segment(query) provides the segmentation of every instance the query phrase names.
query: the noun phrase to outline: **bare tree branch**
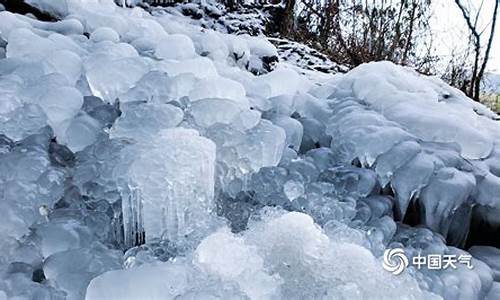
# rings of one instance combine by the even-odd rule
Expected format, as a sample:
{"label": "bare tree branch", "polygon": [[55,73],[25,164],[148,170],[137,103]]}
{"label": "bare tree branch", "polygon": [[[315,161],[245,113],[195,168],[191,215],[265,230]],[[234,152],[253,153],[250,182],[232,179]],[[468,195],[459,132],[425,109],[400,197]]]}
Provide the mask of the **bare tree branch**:
{"label": "bare tree branch", "polygon": [[494,39],[495,29],[497,17],[499,6],[500,0],[496,0],[495,6],[493,12],[490,35],[488,40],[482,65],[480,70],[478,74],[478,77],[479,81],[476,87],[476,91],[475,95],[478,99],[479,97],[479,92],[480,82],[482,79],[484,75],[484,73],[486,69],[489,58],[493,40]]}
{"label": "bare tree branch", "polygon": [[492,17],[490,33],[483,58],[482,56],[481,45],[481,37],[484,31],[479,31],[478,26],[478,20],[480,16],[480,12],[483,6],[483,1],[476,13],[475,21],[471,19],[471,14],[460,0],[455,0],[456,5],[460,10],[469,30],[474,46],[474,66],[473,66],[469,89],[467,95],[477,101],[479,101],[480,93],[480,84],[487,66],[494,36],[499,3],[499,1],[495,0],[495,6]]}

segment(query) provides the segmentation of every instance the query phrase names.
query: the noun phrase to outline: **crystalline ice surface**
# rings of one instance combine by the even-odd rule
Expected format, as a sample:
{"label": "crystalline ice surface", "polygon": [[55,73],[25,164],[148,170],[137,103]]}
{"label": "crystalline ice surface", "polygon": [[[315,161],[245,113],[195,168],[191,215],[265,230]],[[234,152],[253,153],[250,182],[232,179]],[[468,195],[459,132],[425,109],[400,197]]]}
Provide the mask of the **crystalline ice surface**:
{"label": "crystalline ice surface", "polygon": [[142,266],[135,269],[112,271],[106,273],[91,281],[90,285],[88,286],[85,299],[89,300],[108,299],[140,299],[144,298],[149,299],[173,299],[188,288],[188,280],[189,272],[182,267],[174,266],[168,264],[152,265],[148,265]]}
{"label": "crystalline ice surface", "polygon": [[112,28],[106,27],[101,27],[93,31],[90,37],[91,41],[92,41],[96,43],[104,41],[119,42],[119,35]]}
{"label": "crystalline ice surface", "polygon": [[500,249],[489,246],[474,246],[469,249],[469,251],[475,258],[479,259],[484,262],[492,269],[493,273],[493,279],[497,282],[500,278],[500,263],[499,259],[500,253]]}
{"label": "crystalline ice surface", "polygon": [[191,129],[173,128],[159,131],[152,144],[144,145],[130,166],[127,176],[127,185],[123,194],[125,198],[123,205],[123,211],[126,222],[125,227],[127,237],[131,238],[142,231],[146,231],[146,239],[167,237],[170,241],[176,241],[190,234],[206,225],[214,208],[215,152],[215,146],[213,142],[200,136],[197,131]]}
{"label": "crystalline ice surface", "polygon": [[122,104],[122,114],[115,123],[110,132],[112,138],[124,138],[137,141],[137,142],[148,141],[155,138],[160,130],[177,126],[183,120],[183,114],[182,110],[170,104],[131,103]]}
{"label": "crystalline ice surface", "polygon": [[[0,298],[57,299],[176,299],[241,299],[316,298],[431,299],[439,294],[446,299],[498,298],[498,249],[482,246],[471,247],[476,268],[429,272],[410,268],[398,277],[383,270],[380,256],[386,247],[403,247],[410,258],[418,253],[463,254],[467,253],[449,245],[464,247],[474,222],[498,227],[500,204],[500,127],[494,113],[438,80],[387,62],[364,64],[345,74],[323,75],[274,58],[282,54],[262,36],[227,34],[224,22],[238,22],[247,17],[233,12],[215,22],[208,12],[218,11],[211,1],[174,5],[168,8],[119,7],[112,0],[28,0],[30,4],[60,19],[54,23],[0,11],[0,202],[4,204],[1,224]],[[203,17],[196,20],[182,14],[183,9],[199,12]],[[420,226],[412,227],[403,224],[408,219]],[[138,1],[125,1],[132,6]]]}
{"label": "crystalline ice surface", "polygon": [[193,57],[195,55],[195,51],[194,46],[190,38],[184,35],[178,34],[174,34],[166,37],[158,43],[158,45],[155,51],[156,56],[162,59],[170,59],[177,60],[189,58]]}
{"label": "crystalline ice surface", "polygon": [[[225,227],[204,239],[196,249],[191,262],[187,261],[172,262],[155,265],[145,265],[126,271],[114,271],[101,275],[93,280],[87,289],[87,299],[98,299],[99,297],[131,299],[137,296],[155,299],[162,297],[171,298],[189,295],[188,289],[198,289],[198,295],[211,295],[211,287],[220,288],[233,285],[243,295],[252,299],[268,299],[292,297],[311,298],[321,296],[335,297],[340,295],[347,298],[367,298],[388,299],[394,297],[410,297],[416,299],[434,299],[433,295],[420,290],[415,280],[406,274],[394,278],[383,270],[378,262],[369,251],[360,246],[348,243],[337,243],[329,239],[308,215],[297,213],[280,214],[267,217],[252,226],[249,231],[241,236],[233,234]],[[124,283],[126,287],[118,288],[117,282]],[[376,288],[383,284],[385,289]],[[357,273],[358,267],[364,271]],[[214,277],[220,281],[212,282]]]}
{"label": "crystalline ice surface", "polygon": [[89,66],[86,73],[89,85],[92,91],[95,95],[104,99],[110,103],[114,103],[116,99],[134,85],[148,70],[147,63],[137,57],[128,57],[113,59],[114,58],[104,54],[102,56],[94,57],[88,63]]}

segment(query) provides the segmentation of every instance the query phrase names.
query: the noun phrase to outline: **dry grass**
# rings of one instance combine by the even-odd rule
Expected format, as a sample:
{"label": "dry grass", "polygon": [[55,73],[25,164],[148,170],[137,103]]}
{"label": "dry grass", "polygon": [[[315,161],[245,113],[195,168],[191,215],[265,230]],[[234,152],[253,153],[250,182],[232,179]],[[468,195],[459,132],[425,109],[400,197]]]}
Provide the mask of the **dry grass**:
{"label": "dry grass", "polygon": [[483,93],[480,97],[480,102],[488,107],[492,110],[497,113],[500,113],[500,94],[487,93]]}

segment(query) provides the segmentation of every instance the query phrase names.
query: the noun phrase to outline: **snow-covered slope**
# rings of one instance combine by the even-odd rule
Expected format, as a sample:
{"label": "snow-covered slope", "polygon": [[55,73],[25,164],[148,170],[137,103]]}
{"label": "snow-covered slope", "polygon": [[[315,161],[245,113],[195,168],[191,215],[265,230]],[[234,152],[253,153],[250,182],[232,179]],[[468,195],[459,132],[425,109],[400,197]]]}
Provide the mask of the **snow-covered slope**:
{"label": "snow-covered slope", "polygon": [[[254,36],[212,26],[172,9],[121,8],[110,0],[29,0],[34,5],[61,18],[52,24],[4,11],[0,13],[0,36],[2,42],[0,68],[0,201],[4,217],[0,218],[0,273],[0,296],[33,299],[312,299],[443,299],[495,299],[499,294],[495,250],[474,247],[473,270],[458,264],[456,269],[434,270],[411,268],[396,276],[382,269],[382,255],[385,248],[403,248],[410,259],[418,254],[461,255],[472,231],[470,222],[487,224],[492,233],[500,227],[500,127],[495,114],[438,79],[421,76],[414,71],[385,62],[365,64],[345,74],[324,73],[317,55],[301,45],[293,46],[316,67],[306,67],[300,59],[271,60],[281,55],[264,36]],[[487,241],[499,243],[494,235]]]}

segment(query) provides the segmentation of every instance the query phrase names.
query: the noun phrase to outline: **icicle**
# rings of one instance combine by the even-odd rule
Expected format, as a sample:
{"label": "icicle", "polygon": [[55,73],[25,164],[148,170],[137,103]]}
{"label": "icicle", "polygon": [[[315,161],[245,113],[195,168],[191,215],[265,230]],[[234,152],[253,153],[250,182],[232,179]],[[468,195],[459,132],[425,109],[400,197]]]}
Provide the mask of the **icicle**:
{"label": "icicle", "polygon": [[133,246],[137,246],[145,243],[145,235],[143,223],[142,210],[143,206],[142,201],[142,193],[140,188],[133,186],[129,186],[129,192],[128,197],[125,204],[123,202],[123,209],[125,244],[130,247]]}

